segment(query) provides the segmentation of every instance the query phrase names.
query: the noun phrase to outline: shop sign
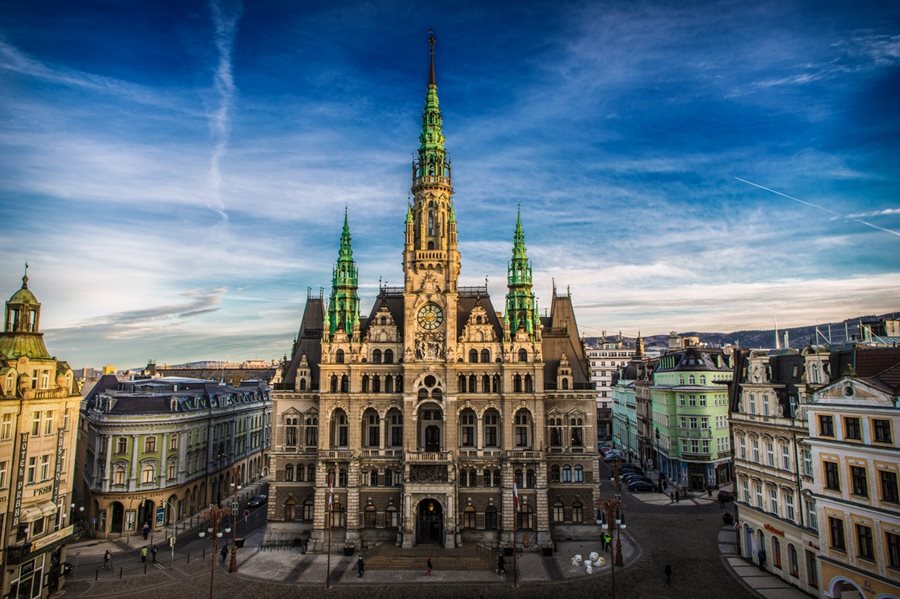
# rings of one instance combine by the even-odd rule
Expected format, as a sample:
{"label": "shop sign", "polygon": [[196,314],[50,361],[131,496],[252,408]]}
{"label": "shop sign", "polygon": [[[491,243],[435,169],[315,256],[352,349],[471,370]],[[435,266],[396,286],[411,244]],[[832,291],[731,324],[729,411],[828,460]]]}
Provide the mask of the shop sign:
{"label": "shop sign", "polygon": [[26,467],[29,433],[21,433],[18,446],[19,450],[19,456],[17,468],[17,476],[13,510],[12,527],[14,528],[18,527],[19,523],[24,485]]}
{"label": "shop sign", "polygon": [[765,525],[764,523],[764,528],[768,531],[773,533],[779,536],[784,537],[785,535],[784,531],[783,531],[772,526],[770,524],[766,523]]}
{"label": "shop sign", "polygon": [[62,461],[65,453],[64,437],[65,429],[59,427],[57,435],[56,460],[54,477],[52,487],[52,502],[57,503],[58,499],[60,480],[62,475],[63,465]]}

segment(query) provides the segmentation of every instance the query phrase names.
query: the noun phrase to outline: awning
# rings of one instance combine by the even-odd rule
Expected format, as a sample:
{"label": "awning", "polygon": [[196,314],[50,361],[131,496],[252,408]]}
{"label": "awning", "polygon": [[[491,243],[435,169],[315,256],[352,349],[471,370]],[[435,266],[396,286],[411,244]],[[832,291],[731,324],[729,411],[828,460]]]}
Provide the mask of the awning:
{"label": "awning", "polygon": [[58,505],[52,501],[48,501],[36,506],[40,509],[43,516],[50,516],[55,514],[58,510]]}
{"label": "awning", "polygon": [[22,509],[20,513],[20,521],[25,522],[32,522],[39,519],[43,517],[42,511],[39,507],[35,506],[30,506]]}
{"label": "awning", "polygon": [[58,506],[50,500],[36,505],[31,505],[22,509],[20,516],[20,520],[24,522],[32,522],[39,519],[56,514]]}

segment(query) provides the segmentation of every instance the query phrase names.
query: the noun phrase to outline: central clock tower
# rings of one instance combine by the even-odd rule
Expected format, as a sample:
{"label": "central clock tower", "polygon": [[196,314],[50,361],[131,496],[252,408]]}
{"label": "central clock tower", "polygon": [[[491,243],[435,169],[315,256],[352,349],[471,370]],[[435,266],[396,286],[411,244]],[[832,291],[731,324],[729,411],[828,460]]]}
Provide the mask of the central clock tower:
{"label": "central clock tower", "polygon": [[414,201],[408,206],[405,226],[404,267],[404,305],[405,315],[404,350],[408,360],[443,361],[452,358],[456,327],[457,286],[460,268],[455,215],[452,198],[451,164],[446,155],[435,75],[435,37],[429,35],[430,69],[417,158],[413,162],[411,192]]}

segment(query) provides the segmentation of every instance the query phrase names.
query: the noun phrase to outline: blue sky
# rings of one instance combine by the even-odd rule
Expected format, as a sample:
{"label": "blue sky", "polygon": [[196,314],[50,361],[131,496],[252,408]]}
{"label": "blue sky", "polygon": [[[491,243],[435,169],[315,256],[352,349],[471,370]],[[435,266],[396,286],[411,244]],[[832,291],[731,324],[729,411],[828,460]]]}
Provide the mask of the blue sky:
{"label": "blue sky", "polygon": [[0,13],[0,249],[4,262],[0,288],[12,295],[28,259],[31,288],[43,303],[42,324],[50,351],[77,366],[213,359],[276,358],[291,349],[308,289],[329,285],[345,204],[349,210],[365,312],[372,304],[379,278],[399,285],[404,216],[427,74],[427,29],[436,31],[438,80],[447,146],[452,157],[464,285],[488,281],[497,308],[501,305],[517,207],[520,203],[540,304],[548,306],[552,280],[571,288],[582,333],[693,330],[719,331],[797,325],[898,309],[900,282],[900,110],[900,4],[887,2],[491,2],[38,2],[13,0]]}

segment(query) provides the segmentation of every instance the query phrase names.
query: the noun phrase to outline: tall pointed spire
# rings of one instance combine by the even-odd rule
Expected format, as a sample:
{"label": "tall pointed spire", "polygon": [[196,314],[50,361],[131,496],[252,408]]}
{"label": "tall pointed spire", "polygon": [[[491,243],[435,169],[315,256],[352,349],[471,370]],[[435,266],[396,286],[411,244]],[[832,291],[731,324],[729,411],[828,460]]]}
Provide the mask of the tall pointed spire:
{"label": "tall pointed spire", "polygon": [[435,72],[435,44],[436,40],[433,32],[429,31],[430,72],[426,95],[425,105],[422,117],[422,129],[419,140],[418,159],[416,171],[416,178],[420,180],[424,177],[433,176],[449,178],[449,165],[446,158],[442,128],[442,116],[440,111]]}
{"label": "tall pointed spire", "polygon": [[352,335],[354,326],[359,316],[358,277],[358,271],[353,256],[348,211],[345,206],[344,222],[341,235],[338,259],[333,270],[332,289],[327,312],[328,336],[332,335],[339,329],[343,329],[348,335]]}
{"label": "tall pointed spire", "polygon": [[512,258],[508,265],[508,293],[506,299],[506,312],[508,316],[510,327],[510,334],[514,335],[519,329],[524,329],[533,339],[537,310],[537,306],[532,287],[533,280],[531,263],[528,259],[523,228],[521,220],[520,208],[517,212],[517,220],[514,234]]}
{"label": "tall pointed spire", "polygon": [[436,39],[434,35],[433,30],[429,29],[429,36],[428,38],[430,54],[430,69],[429,86],[436,86],[435,67],[435,49]]}

